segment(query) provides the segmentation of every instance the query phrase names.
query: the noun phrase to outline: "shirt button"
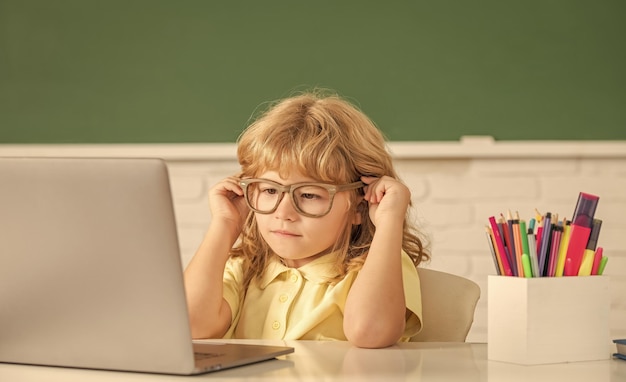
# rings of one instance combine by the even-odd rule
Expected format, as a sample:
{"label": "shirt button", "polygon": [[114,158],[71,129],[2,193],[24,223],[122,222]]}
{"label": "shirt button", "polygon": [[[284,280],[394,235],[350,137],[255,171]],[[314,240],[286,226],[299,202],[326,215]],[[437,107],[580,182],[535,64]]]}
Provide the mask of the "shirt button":
{"label": "shirt button", "polygon": [[291,278],[290,278],[293,283],[296,283],[298,280],[298,276],[294,274],[295,275],[291,275]]}
{"label": "shirt button", "polygon": [[280,324],[278,321],[274,321],[272,324],[272,329],[277,330],[279,329],[281,325]]}
{"label": "shirt button", "polygon": [[279,296],[279,301],[282,303],[286,302],[288,300],[288,296],[284,294]]}

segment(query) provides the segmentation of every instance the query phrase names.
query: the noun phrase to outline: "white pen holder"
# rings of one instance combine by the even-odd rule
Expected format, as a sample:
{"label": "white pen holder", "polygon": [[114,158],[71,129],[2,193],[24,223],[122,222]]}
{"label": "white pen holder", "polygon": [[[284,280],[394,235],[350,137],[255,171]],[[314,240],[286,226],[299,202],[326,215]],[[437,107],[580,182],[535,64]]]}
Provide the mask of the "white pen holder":
{"label": "white pen holder", "polygon": [[544,364],[608,359],[610,355],[609,322],[610,296],[609,289],[609,277],[602,276],[523,278],[503,276],[488,276],[488,359],[526,365]]}

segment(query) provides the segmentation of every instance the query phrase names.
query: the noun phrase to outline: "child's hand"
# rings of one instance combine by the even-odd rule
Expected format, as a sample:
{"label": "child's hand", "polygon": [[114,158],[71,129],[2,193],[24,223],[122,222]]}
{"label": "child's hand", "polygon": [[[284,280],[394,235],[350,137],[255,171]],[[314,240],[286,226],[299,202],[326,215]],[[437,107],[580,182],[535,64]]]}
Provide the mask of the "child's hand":
{"label": "child's hand", "polygon": [[402,222],[404,221],[411,197],[410,191],[404,184],[397,180],[388,176],[383,176],[382,178],[368,177],[361,177],[361,179],[366,185],[364,199],[369,202],[369,212],[370,218],[376,227],[388,219]]}
{"label": "child's hand", "polygon": [[239,179],[235,177],[229,177],[219,182],[209,190],[209,205],[212,217],[212,222],[220,221],[228,224],[232,224],[239,234],[248,214],[249,210],[243,195],[243,191],[239,185]]}

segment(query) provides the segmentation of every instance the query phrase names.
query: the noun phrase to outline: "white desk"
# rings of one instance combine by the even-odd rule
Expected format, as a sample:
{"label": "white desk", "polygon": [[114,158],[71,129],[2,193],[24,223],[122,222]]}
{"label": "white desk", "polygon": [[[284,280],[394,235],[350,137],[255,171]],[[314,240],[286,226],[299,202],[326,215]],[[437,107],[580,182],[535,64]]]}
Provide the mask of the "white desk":
{"label": "white desk", "polygon": [[408,343],[385,349],[372,350],[355,348],[344,342],[290,341],[283,342],[269,341],[241,341],[248,343],[263,343],[293,346],[296,352],[279,359],[193,377],[183,377],[163,375],[130,373],[0,364],[0,381],[6,382],[37,381],[97,382],[106,381],[183,381],[202,379],[213,381],[343,381],[386,381],[525,381],[539,382],[544,381],[626,381],[626,361],[610,359],[600,361],[534,366],[522,366],[487,360],[487,345],[463,343]]}

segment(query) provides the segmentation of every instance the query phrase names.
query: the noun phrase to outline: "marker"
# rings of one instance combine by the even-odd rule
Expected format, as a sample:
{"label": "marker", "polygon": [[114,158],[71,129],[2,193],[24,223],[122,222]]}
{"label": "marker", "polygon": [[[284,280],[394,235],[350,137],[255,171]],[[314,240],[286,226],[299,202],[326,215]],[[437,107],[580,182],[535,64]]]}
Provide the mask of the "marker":
{"label": "marker", "polygon": [[520,219],[519,222],[519,230],[521,241],[522,246],[521,253],[525,254],[529,254],[528,239],[526,223],[524,220]]}
{"label": "marker", "polygon": [[529,221],[527,228],[528,229],[532,231],[534,235],[535,222],[536,222],[535,218],[531,218]]}
{"label": "marker", "polygon": [[559,250],[562,233],[563,226],[560,222],[554,228],[552,235],[551,243],[550,247],[548,265],[547,273],[548,271],[548,276],[553,277],[555,276],[557,259],[558,255],[558,250]]}
{"label": "marker", "polygon": [[536,217],[537,225],[536,236],[535,234],[536,240],[536,248],[538,249],[540,248],[543,230],[543,217],[537,209],[535,208]]}
{"label": "marker", "polygon": [[583,256],[583,258],[578,274],[578,276],[587,276],[591,275],[595,253],[591,251],[586,250]]}
{"label": "marker", "polygon": [[532,273],[531,266],[530,262],[529,255],[524,253],[522,256],[522,262],[524,270],[524,277],[528,278],[532,278],[533,274]]}
{"label": "marker", "polygon": [[606,266],[606,264],[608,261],[608,257],[604,256],[602,256],[599,267],[598,271],[598,275],[602,275]]}
{"label": "marker", "polygon": [[580,268],[585,250],[590,237],[594,214],[599,200],[598,196],[593,195],[581,192],[578,199],[574,212],[571,225],[571,229],[568,247],[566,254],[566,260],[564,268],[564,276],[577,276]]}
{"label": "marker", "polygon": [[505,276],[512,276],[512,272],[509,261],[508,261],[501,236],[494,216],[490,216],[489,220],[498,252],[500,254],[500,258]]}
{"label": "marker", "polygon": [[563,276],[566,254],[569,242],[570,234],[570,226],[571,222],[569,220],[565,220],[565,224],[563,228],[563,232],[561,236],[561,241],[559,249],[557,264],[555,275],[557,277]]}
{"label": "marker", "polygon": [[535,277],[540,277],[539,270],[537,255],[536,250],[536,243],[535,236],[533,232],[532,228],[529,228],[527,234],[528,238],[529,250],[529,256],[531,263],[532,275]]}
{"label": "marker", "polygon": [[602,220],[598,219],[593,219],[593,225],[591,231],[589,240],[586,247],[578,274],[580,276],[587,276],[592,274],[593,265],[594,261],[596,248],[598,239],[602,224]]}

